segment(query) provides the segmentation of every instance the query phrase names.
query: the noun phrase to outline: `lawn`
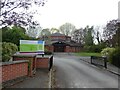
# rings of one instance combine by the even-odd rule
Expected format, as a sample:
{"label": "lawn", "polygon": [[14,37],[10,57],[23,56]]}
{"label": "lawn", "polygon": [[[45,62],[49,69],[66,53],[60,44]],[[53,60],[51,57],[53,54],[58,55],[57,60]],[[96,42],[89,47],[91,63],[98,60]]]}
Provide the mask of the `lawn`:
{"label": "lawn", "polygon": [[76,53],[76,55],[81,56],[101,56],[101,54],[99,53],[94,53],[88,52],[90,53],[86,52],[78,52],[80,53]]}

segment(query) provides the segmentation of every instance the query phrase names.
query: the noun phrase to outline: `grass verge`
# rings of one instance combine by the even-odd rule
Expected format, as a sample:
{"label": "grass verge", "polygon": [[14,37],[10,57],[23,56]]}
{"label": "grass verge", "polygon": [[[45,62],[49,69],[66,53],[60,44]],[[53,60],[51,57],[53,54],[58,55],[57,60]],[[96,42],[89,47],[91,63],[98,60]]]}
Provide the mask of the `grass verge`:
{"label": "grass verge", "polygon": [[99,53],[94,53],[88,52],[90,53],[86,52],[80,52],[75,54],[78,56],[101,56],[101,54]]}

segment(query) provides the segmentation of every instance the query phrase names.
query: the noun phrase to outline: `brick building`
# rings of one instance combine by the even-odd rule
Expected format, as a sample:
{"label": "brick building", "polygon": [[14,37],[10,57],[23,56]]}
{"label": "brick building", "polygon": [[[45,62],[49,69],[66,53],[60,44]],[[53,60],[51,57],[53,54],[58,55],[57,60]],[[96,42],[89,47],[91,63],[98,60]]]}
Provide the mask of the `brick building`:
{"label": "brick building", "polygon": [[51,41],[49,44],[46,40],[45,44],[45,48],[49,51],[54,52],[79,52],[80,51],[82,46],[78,43],[74,42],[76,41],[71,40],[71,37],[69,36],[67,36],[63,34],[58,33],[54,33],[53,35],[52,33],[50,37],[49,37]]}

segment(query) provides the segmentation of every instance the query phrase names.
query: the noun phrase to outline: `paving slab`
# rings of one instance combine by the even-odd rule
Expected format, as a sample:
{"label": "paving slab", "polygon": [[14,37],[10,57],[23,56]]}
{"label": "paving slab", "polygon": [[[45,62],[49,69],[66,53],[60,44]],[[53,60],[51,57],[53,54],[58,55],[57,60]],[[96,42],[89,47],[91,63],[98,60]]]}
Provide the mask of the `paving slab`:
{"label": "paving slab", "polygon": [[7,88],[48,88],[49,80],[49,70],[47,69],[38,69],[37,68],[36,73],[33,77],[27,77],[25,80],[14,85]]}

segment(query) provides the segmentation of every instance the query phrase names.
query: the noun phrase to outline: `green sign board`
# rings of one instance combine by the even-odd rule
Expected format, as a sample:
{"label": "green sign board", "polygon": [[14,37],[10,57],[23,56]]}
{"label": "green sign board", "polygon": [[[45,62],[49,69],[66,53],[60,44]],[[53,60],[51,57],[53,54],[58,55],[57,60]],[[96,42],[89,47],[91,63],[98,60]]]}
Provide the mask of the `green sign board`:
{"label": "green sign board", "polygon": [[20,40],[20,52],[44,52],[44,41],[40,41],[32,40]]}

